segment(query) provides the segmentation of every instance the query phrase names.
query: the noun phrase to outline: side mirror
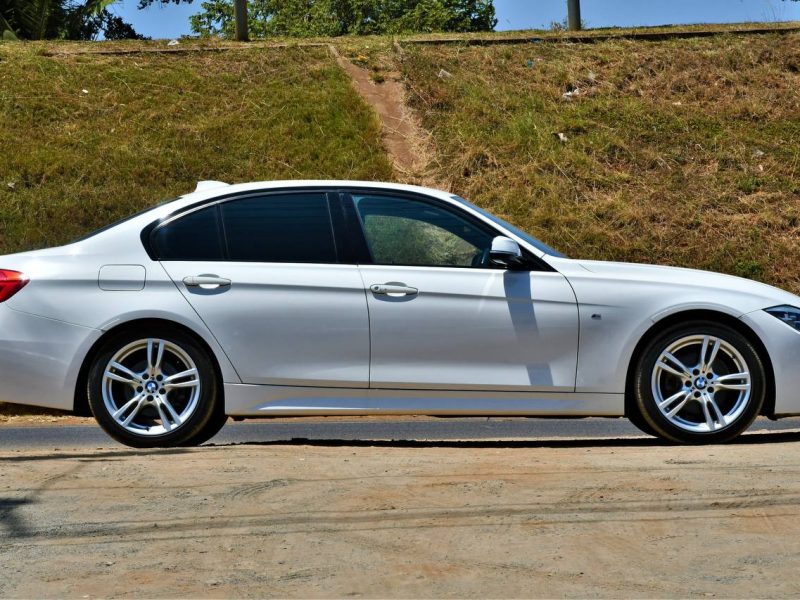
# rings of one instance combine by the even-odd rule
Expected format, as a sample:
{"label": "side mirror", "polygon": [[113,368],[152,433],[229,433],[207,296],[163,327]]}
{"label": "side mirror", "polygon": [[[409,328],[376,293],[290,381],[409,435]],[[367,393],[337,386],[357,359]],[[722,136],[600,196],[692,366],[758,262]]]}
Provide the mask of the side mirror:
{"label": "side mirror", "polygon": [[503,236],[498,236],[493,239],[489,256],[491,263],[507,268],[511,268],[522,264],[522,252],[518,243],[510,238]]}

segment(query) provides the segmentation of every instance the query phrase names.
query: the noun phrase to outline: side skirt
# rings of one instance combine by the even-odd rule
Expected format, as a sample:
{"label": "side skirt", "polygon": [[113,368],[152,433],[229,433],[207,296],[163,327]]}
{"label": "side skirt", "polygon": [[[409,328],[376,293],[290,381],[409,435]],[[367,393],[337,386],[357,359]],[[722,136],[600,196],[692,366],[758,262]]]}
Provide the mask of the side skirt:
{"label": "side skirt", "polygon": [[481,392],[418,390],[361,389],[224,384],[226,413],[231,416],[264,417],[283,416],[366,415],[384,414],[389,415],[416,414],[430,415],[497,416],[624,416],[624,394],[595,394],[564,392]]}

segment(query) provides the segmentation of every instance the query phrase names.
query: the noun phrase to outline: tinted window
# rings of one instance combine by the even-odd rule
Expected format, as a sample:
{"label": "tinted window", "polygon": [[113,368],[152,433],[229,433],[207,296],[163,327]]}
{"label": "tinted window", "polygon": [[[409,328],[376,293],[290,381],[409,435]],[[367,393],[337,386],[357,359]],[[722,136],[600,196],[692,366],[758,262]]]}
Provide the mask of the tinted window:
{"label": "tinted window", "polygon": [[332,227],[325,193],[302,193],[300,194],[268,195],[232,201],[221,204],[222,215],[230,260],[235,261],[319,263],[337,263]]}
{"label": "tinted window", "polygon": [[354,195],[353,199],[360,217],[367,242],[374,263],[392,265],[471,267],[488,267],[488,253],[494,235],[448,209],[427,202],[406,198],[388,196]]}
{"label": "tinted window", "polygon": [[153,239],[153,244],[156,253],[160,260],[210,261],[223,260],[224,256],[218,218],[218,210],[216,206],[212,206],[188,214],[156,230]]}

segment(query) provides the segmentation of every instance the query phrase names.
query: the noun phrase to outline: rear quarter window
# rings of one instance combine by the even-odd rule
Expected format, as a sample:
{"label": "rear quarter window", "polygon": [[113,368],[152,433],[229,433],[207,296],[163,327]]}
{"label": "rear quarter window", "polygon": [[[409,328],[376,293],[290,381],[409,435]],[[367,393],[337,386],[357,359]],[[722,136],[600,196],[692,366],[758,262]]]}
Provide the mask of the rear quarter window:
{"label": "rear quarter window", "polygon": [[159,260],[169,261],[219,261],[224,260],[224,251],[222,241],[218,207],[216,205],[187,214],[155,230],[152,240],[153,248]]}

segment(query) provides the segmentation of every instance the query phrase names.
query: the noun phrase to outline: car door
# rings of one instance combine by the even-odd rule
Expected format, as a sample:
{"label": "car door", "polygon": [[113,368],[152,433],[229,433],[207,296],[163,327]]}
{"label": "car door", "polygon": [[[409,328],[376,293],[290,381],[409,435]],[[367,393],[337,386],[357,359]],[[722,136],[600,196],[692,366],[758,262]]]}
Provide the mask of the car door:
{"label": "car door", "polygon": [[[339,259],[328,193],[320,190],[260,193],[228,199],[179,215],[156,228],[151,235],[152,246],[166,271],[224,349],[244,383],[259,384],[348,387],[368,387],[369,338],[366,299],[358,268]],[[338,197],[334,209],[339,210]]]}
{"label": "car door", "polygon": [[370,322],[370,386],[374,388],[523,391],[574,391],[578,344],[578,313],[575,295],[566,279],[530,255],[530,265],[522,270],[507,270],[493,266],[488,259],[492,239],[499,234],[494,228],[449,203],[422,196],[353,191],[344,198],[352,226],[363,239],[365,259],[359,267],[367,293]]}

